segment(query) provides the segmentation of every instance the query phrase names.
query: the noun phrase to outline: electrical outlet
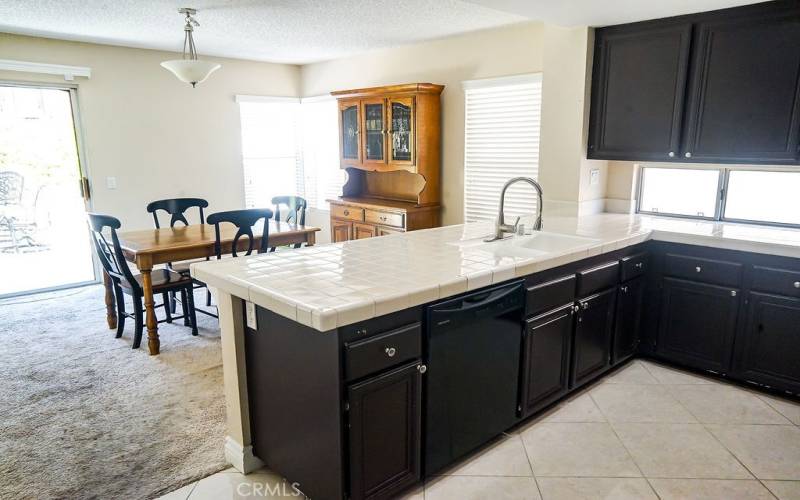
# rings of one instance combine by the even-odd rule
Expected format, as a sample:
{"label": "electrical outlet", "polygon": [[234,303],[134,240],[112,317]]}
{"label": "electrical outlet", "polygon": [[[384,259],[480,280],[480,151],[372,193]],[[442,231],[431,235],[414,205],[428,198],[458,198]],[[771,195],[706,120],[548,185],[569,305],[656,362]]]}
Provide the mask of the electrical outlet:
{"label": "electrical outlet", "polygon": [[257,324],[255,304],[249,301],[246,301],[246,324],[249,329],[257,330]]}
{"label": "electrical outlet", "polygon": [[107,189],[112,190],[116,189],[117,187],[116,177],[107,177],[106,179],[106,183]]}
{"label": "electrical outlet", "polygon": [[590,183],[591,185],[595,185],[599,184],[600,174],[600,173],[599,169],[592,169],[590,172]]}

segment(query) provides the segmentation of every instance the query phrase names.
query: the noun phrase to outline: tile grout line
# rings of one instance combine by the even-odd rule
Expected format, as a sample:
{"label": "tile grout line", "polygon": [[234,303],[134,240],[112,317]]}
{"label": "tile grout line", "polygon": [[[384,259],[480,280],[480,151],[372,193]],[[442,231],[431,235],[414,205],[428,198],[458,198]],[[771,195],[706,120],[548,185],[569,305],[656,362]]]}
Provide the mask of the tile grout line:
{"label": "tile grout line", "polygon": [[[800,427],[800,424],[794,422],[789,416],[784,414],[781,410],[772,404],[771,404],[769,400],[764,397],[759,393],[754,391],[753,393],[756,397],[782,416],[791,424],[797,427]],[[780,396],[772,396],[777,398]],[[790,403],[794,403],[791,400]]]}
{"label": "tile grout line", "polygon": [[541,500],[545,500],[541,490],[541,487],[538,481],[533,465],[532,461],[529,455],[528,451],[521,434],[517,432],[517,436],[521,443],[527,460],[531,471],[532,476]]}
{"label": "tile grout line", "polygon": [[[588,396],[601,414],[606,420],[612,431],[634,464],[640,472],[641,476],[646,482],[649,488],[658,499],[661,500],[661,497],[649,479],[644,473],[641,467],[635,459],[633,455],[623,441],[610,421],[608,417],[594,398],[589,391]],[[654,376],[650,372],[644,364],[640,363],[636,360],[637,363],[644,368],[647,373],[661,385],[660,381]]]}

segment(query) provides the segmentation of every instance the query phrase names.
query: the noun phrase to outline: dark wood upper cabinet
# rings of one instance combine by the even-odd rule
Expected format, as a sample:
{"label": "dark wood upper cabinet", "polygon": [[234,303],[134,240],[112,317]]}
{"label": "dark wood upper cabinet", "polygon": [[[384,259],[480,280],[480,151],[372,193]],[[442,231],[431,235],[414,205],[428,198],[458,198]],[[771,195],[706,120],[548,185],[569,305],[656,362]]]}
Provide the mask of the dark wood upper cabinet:
{"label": "dark wood upper cabinet", "polygon": [[800,11],[767,9],[760,14],[732,15],[696,24],[692,70],[688,96],[684,160],[718,162],[750,162],[795,163],[798,158],[798,140],[800,136]]}
{"label": "dark wood upper cabinet", "polygon": [[419,481],[421,472],[421,381],[420,364],[415,362],[349,387],[347,391],[349,403],[350,498],[354,500],[392,497],[397,492]]}
{"label": "dark wood upper cabinet", "polygon": [[798,164],[800,154],[800,0],[785,0],[653,21],[596,29],[592,85],[591,110],[587,157],[599,159],[731,163]]}
{"label": "dark wood upper cabinet", "polygon": [[800,351],[800,299],[753,292],[749,296],[747,318],[742,340],[736,342],[737,358],[736,373],[742,379],[800,394],[800,364],[794,355]]}
{"label": "dark wood upper cabinet", "polygon": [[596,34],[588,154],[589,158],[642,160],[647,159],[664,161],[679,154],[684,96],[688,69],[692,28],[690,23],[667,24],[655,23],[645,23],[598,30]]}

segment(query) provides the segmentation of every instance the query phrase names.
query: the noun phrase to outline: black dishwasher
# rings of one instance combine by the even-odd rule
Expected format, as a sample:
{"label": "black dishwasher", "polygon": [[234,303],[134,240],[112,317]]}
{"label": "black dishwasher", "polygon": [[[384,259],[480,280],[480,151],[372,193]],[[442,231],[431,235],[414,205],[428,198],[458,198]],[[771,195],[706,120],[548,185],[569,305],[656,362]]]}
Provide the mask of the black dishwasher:
{"label": "black dishwasher", "polygon": [[522,281],[483,290],[429,306],[426,311],[428,341],[426,387],[425,476],[432,474],[511,427],[517,420],[518,388],[523,316],[524,295]]}

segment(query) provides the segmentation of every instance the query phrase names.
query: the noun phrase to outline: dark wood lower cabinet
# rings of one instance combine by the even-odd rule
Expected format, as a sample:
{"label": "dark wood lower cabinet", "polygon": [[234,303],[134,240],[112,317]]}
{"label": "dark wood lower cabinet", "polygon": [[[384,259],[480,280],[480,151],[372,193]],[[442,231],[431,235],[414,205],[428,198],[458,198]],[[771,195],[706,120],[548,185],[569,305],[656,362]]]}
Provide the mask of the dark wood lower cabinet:
{"label": "dark wood lower cabinet", "polygon": [[797,358],[800,351],[800,299],[753,292],[748,297],[747,317],[741,341],[737,341],[737,354],[736,375],[744,380],[800,394],[800,363]]}
{"label": "dark wood lower cabinet", "polygon": [[729,369],[733,338],[736,328],[739,306],[739,290],[731,288],[664,277],[662,284],[662,298],[659,329],[656,347],[656,352],[660,357],[699,369],[725,374]]}
{"label": "dark wood lower cabinet", "polygon": [[615,301],[617,292],[616,287],[577,301],[578,307],[573,346],[572,360],[571,387],[578,387],[588,382],[605,371],[610,365],[610,350],[614,324]]}
{"label": "dark wood lower cabinet", "polygon": [[419,481],[421,472],[421,366],[419,362],[415,362],[351,386],[347,389],[349,406],[348,419],[350,466],[350,498],[354,500],[365,499],[388,498],[403,489]]}
{"label": "dark wood lower cabinet", "polygon": [[635,354],[639,343],[642,314],[642,310],[645,288],[645,277],[641,276],[622,284],[619,288],[616,310],[615,329],[612,351],[612,364],[616,364],[626,360]]}
{"label": "dark wood lower cabinet", "polygon": [[525,331],[523,357],[524,361],[521,391],[521,415],[526,417],[563,396],[569,390],[569,372],[573,325],[573,304],[569,303],[563,307],[528,320]]}

